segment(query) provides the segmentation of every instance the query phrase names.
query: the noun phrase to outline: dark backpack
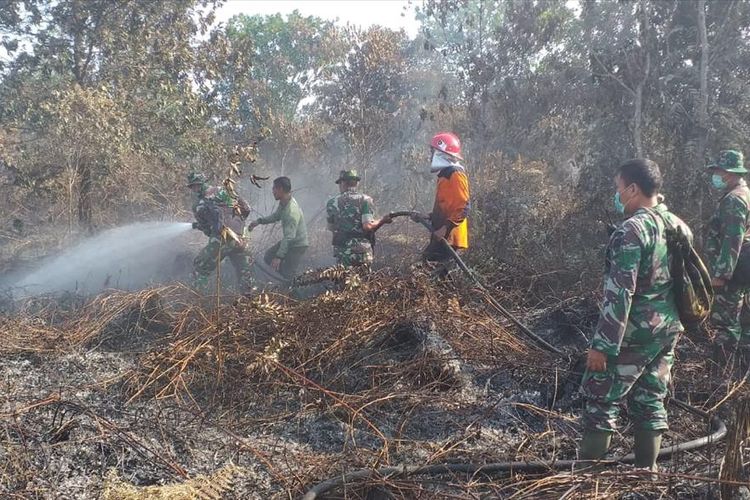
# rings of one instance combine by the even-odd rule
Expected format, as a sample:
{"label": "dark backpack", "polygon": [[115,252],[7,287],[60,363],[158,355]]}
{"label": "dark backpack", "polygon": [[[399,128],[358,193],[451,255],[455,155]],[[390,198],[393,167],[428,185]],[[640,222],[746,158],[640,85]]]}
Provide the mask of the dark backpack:
{"label": "dark backpack", "polygon": [[[332,242],[333,246],[344,246],[351,238],[362,238],[367,239],[374,253],[376,242],[376,236],[374,231],[365,232],[363,228],[362,232],[356,231],[334,231],[333,233]],[[357,198],[357,206],[360,219],[362,214],[363,196]],[[337,206],[340,213],[344,208],[342,205],[343,197],[339,196],[337,200]]]}
{"label": "dark backpack", "polygon": [[[730,284],[739,288],[746,288],[750,287],[750,242],[743,241],[736,265],[732,276],[730,280]],[[743,200],[747,206],[748,201],[743,198]]]}
{"label": "dark backpack", "polygon": [[222,233],[222,229],[225,227],[232,230],[235,234],[241,237],[244,229],[244,220],[249,213],[249,205],[242,199],[235,200],[234,205],[230,206],[214,199],[203,199],[198,204],[195,211],[195,216],[198,223],[198,227],[208,236],[218,237]]}
{"label": "dark backpack", "polygon": [[746,288],[750,287],[750,242],[744,242],[741,249],[730,283],[731,284],[739,288]]}
{"label": "dark backpack", "polygon": [[218,236],[220,233],[222,225],[222,217],[221,208],[217,202],[213,200],[204,198],[200,200],[195,210],[195,217],[199,228],[208,236]]}
{"label": "dark backpack", "polygon": [[673,290],[680,320],[685,326],[697,325],[708,319],[714,297],[714,293],[711,283],[711,278],[705,265],[687,237],[679,226],[675,227],[669,225],[665,217],[656,211],[649,211],[661,219],[665,227],[665,235],[670,262],[670,272],[673,282]]}

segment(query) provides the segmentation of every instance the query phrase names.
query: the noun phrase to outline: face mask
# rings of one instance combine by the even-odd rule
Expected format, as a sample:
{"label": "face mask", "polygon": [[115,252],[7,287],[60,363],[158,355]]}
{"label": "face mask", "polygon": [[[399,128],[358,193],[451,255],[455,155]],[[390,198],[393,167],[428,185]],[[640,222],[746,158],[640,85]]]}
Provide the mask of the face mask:
{"label": "face mask", "polygon": [[616,192],[613,199],[613,203],[616,211],[621,214],[624,214],[625,210],[625,207],[621,200],[621,196],[619,192]]}
{"label": "face mask", "polygon": [[433,173],[437,172],[446,167],[454,166],[454,164],[448,157],[439,151],[435,151],[432,156],[430,168],[430,172]]}
{"label": "face mask", "polygon": [[711,183],[714,188],[718,190],[723,190],[727,188],[727,182],[723,179],[721,175],[717,174],[713,174],[711,178]]}

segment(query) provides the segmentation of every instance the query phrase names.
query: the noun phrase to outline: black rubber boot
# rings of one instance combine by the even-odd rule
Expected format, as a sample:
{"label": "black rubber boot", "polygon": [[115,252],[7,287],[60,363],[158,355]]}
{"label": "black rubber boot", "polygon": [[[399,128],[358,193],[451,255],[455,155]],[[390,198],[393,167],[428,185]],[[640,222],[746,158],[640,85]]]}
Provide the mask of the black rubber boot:
{"label": "black rubber boot", "polygon": [[647,468],[653,472],[657,471],[656,461],[661,447],[662,435],[662,431],[642,430],[636,430],[634,434],[634,449],[635,461],[634,465],[639,468]]}

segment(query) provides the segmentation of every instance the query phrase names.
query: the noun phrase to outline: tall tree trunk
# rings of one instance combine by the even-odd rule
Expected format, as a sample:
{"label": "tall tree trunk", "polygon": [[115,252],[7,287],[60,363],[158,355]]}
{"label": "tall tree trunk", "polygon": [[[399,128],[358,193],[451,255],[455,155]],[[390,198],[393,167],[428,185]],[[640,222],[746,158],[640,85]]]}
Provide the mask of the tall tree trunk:
{"label": "tall tree trunk", "polygon": [[88,232],[93,232],[92,215],[92,174],[91,167],[86,160],[80,165],[79,176],[78,213],[78,221],[80,226]]}
{"label": "tall tree trunk", "polygon": [[[705,0],[697,0],[697,6],[698,14],[697,18],[698,40],[700,49],[699,82],[700,87],[699,94],[699,101],[696,120],[698,132],[698,136],[696,156],[697,171],[701,171],[705,160],[705,156],[707,145],[709,125],[708,102],[708,80],[709,50],[707,38],[705,4]],[[697,206],[699,220],[703,221],[703,196],[699,194]],[[696,243],[701,243],[700,238]]]}
{"label": "tall tree trunk", "polygon": [[[93,50],[93,41],[89,40],[87,45],[83,32],[87,20],[82,12],[81,7],[85,3],[81,0],[73,0],[71,6],[73,19],[79,28],[74,31],[71,48],[73,59],[73,65],[72,70],[76,83],[82,87],[87,87],[87,66]],[[78,182],[78,196],[77,205],[79,226],[89,233],[93,232],[92,215],[92,166],[89,159],[82,159],[77,166]]]}
{"label": "tall tree trunk", "polygon": [[[700,85],[699,106],[698,112],[699,114],[699,123],[704,133],[700,134],[704,149],[706,145],[708,125],[708,63],[709,57],[707,36],[705,6],[705,0],[698,0],[698,16],[697,20],[698,26],[698,40],[701,52],[699,70]],[[705,150],[698,152],[704,154]]]}
{"label": "tall tree trunk", "polygon": [[649,77],[650,72],[650,68],[649,25],[650,25],[648,9],[648,4],[646,0],[641,0],[639,4],[641,19],[639,34],[641,49],[643,54],[642,63],[642,76],[634,91],[634,108],[633,125],[634,145],[637,157],[644,157],[642,124],[643,120],[643,94],[645,85]]}
{"label": "tall tree trunk", "polygon": [[643,154],[642,135],[642,107],[643,85],[643,81],[637,85],[635,92],[633,124],[634,146],[635,147],[636,157],[641,158],[645,155]]}

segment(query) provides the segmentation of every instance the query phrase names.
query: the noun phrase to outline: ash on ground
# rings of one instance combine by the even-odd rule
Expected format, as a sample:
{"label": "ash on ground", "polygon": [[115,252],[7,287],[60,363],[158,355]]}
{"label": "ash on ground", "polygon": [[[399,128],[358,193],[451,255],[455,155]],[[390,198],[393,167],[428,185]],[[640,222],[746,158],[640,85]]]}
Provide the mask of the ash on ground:
{"label": "ash on ground", "polygon": [[[132,293],[112,293],[93,300],[28,304],[3,316],[0,331],[6,341],[0,353],[2,436],[0,440],[0,494],[32,498],[284,498],[298,496],[315,483],[355,469],[390,465],[573,459],[579,434],[576,366],[591,302],[570,303],[522,315],[541,335],[563,347],[570,356],[556,359],[526,340],[507,320],[494,316],[484,302],[461,283],[437,283],[417,271],[405,277],[383,271],[362,277],[337,275],[338,284],[314,299],[298,300],[272,293],[217,302],[177,286]],[[638,487],[644,498],[709,496],[714,491],[704,484],[670,476],[656,482],[627,478],[627,466],[621,474],[597,478],[568,475],[534,488],[542,476],[519,473],[492,478],[451,477],[374,479],[338,492],[339,497],[473,498],[479,496],[558,497],[575,483],[581,496],[606,484],[615,497]],[[715,446],[700,453],[685,454],[663,464],[662,472],[714,473],[721,450]],[[675,410],[665,445],[705,434],[706,423]],[[681,353],[682,371],[698,371],[702,358],[700,346],[692,345]],[[627,439],[619,436],[611,454],[630,451]],[[681,390],[699,392],[697,376],[688,384],[676,383]]]}

